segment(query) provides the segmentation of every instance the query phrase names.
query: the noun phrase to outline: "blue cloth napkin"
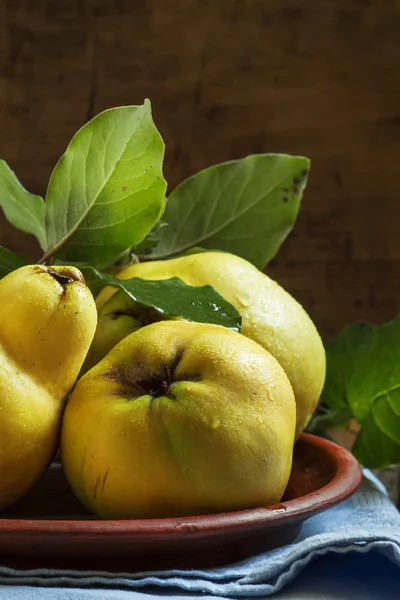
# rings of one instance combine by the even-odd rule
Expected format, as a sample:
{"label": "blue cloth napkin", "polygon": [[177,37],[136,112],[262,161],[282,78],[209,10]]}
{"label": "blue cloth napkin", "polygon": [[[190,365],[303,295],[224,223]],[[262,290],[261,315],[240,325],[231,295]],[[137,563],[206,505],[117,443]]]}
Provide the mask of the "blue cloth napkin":
{"label": "blue cloth napkin", "polygon": [[272,596],[278,600],[310,599],[321,600],[370,600],[374,599],[400,600],[400,514],[391,502],[384,487],[369,471],[365,470],[362,484],[354,496],[341,504],[305,522],[296,540],[289,545],[257,555],[229,566],[203,570],[173,570],[130,574],[126,573],[114,574],[103,572],[39,569],[27,571],[15,570],[0,566],[0,600],[150,600],[154,598],[243,598],[264,598]]}

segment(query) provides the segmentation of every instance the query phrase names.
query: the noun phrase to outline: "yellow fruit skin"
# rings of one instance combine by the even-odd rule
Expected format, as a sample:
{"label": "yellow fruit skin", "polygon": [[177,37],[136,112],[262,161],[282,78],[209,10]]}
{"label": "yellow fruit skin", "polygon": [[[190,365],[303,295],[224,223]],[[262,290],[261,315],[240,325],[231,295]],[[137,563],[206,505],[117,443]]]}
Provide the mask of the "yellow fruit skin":
{"label": "yellow fruit skin", "polygon": [[[316,328],[309,316],[298,302],[278,284],[247,261],[233,254],[218,252],[206,252],[163,261],[158,261],[135,264],[120,272],[117,277],[124,279],[135,277],[152,280],[166,279],[172,277],[180,277],[185,283],[195,286],[210,284],[239,311],[242,317],[242,334],[257,342],[271,353],[279,362],[288,376],[295,394],[297,410],[296,438],[306,426],[316,407],[325,380],[326,364],[324,347]],[[114,288],[104,288],[95,300],[99,310],[115,292]]]}
{"label": "yellow fruit skin", "polygon": [[67,396],[74,383],[94,335],[97,321],[96,306],[80,272],[72,267],[48,267],[37,265],[29,265],[16,270],[0,280],[0,510],[6,508],[25,495],[43,473],[53,458],[58,446],[62,413]]}
{"label": "yellow fruit skin", "polygon": [[123,290],[118,290],[110,298],[108,302],[101,307],[98,312],[98,322],[95,335],[82,369],[82,373],[86,372],[101,360],[114,346],[131,333],[142,327],[151,323],[167,319],[169,317],[164,317],[154,309],[150,307],[145,307],[135,304]]}
{"label": "yellow fruit skin", "polygon": [[82,368],[82,373],[86,372],[96,364],[120,341],[128,335],[143,326],[136,316],[136,307],[128,295],[123,290],[119,290],[110,298],[109,302],[98,311],[98,322],[94,338]]}
{"label": "yellow fruit skin", "polygon": [[73,490],[83,504],[101,518],[122,519],[194,515],[268,505],[279,501],[287,484],[291,468],[295,423],[295,401],[289,381],[279,363],[258,344],[221,326],[180,321],[164,321],[143,327],[122,340],[106,357],[79,380],[70,397],[64,414],[61,441],[61,454],[64,471]]}

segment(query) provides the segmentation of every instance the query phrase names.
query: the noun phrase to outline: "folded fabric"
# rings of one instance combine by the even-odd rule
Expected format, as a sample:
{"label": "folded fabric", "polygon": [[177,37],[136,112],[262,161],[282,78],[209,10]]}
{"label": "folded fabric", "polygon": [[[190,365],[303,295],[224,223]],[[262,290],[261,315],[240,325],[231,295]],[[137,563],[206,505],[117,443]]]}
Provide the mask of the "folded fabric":
{"label": "folded fabric", "polygon": [[[362,484],[354,496],[341,504],[304,522],[300,535],[291,544],[260,554],[231,565],[212,569],[159,571],[133,574],[125,573],[113,574],[104,572],[40,569],[24,571],[0,566],[0,599],[84,600],[122,600],[157,597],[178,597],[182,599],[200,595],[204,598],[264,598],[275,594],[278,600],[300,598],[370,598],[374,596],[357,595],[365,582],[371,593],[373,584],[388,600],[400,598],[400,514],[391,502],[384,487],[369,471],[365,470]],[[354,586],[345,597],[344,590],[335,592],[334,583],[345,585],[349,577]],[[326,589],[323,596],[320,588],[326,583]],[[303,590],[297,587],[302,580]],[[325,578],[320,579],[325,567]]]}

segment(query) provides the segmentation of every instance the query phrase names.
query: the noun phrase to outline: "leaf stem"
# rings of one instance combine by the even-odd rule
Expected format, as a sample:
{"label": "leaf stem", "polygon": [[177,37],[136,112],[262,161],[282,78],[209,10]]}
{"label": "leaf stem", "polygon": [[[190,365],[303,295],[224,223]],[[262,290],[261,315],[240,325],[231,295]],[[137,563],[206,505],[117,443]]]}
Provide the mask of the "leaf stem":
{"label": "leaf stem", "polygon": [[39,260],[37,264],[44,264],[49,258],[53,257],[56,252],[63,246],[66,240],[62,239],[51,249],[44,254]]}
{"label": "leaf stem", "polygon": [[[157,260],[159,260],[150,255],[137,255],[137,258],[140,263],[147,262],[151,262]],[[167,257],[169,256],[171,255],[167,255]]]}

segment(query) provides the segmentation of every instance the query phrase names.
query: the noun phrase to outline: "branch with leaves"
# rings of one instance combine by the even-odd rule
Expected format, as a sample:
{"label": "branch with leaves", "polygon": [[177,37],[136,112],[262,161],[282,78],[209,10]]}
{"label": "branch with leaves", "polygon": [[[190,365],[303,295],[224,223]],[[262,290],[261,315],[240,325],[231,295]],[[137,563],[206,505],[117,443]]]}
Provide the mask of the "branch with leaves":
{"label": "branch with leaves", "polygon": [[[309,163],[308,158],[269,154],[256,155],[210,167],[194,175],[177,187],[166,201],[166,182],[163,176],[164,143],[152,119],[150,102],[146,100],[143,105],[118,107],[100,113],[77,132],[55,167],[50,179],[45,200],[27,191],[4,161],[0,161],[0,205],[12,225],[36,237],[43,251],[40,263],[73,264],[84,271],[93,292],[105,285],[119,285],[140,304],[152,307],[162,313],[187,319],[215,323],[240,331],[241,319],[237,311],[210,286],[194,288],[179,280],[171,280],[152,282],[111,280],[107,272],[132,260],[153,260],[205,249],[225,250],[243,256],[261,268],[274,255],[294,224],[307,178]],[[29,258],[0,247],[0,277],[29,262]]]}
{"label": "branch with leaves", "polygon": [[322,394],[322,405],[326,407],[325,414],[315,414],[309,426],[310,432],[321,433],[339,427],[347,427],[352,417],[360,426],[352,451],[361,463],[370,468],[384,468],[400,462],[400,317],[390,322],[378,326],[362,322],[349,325],[333,339],[326,349],[327,357],[327,372],[325,384]]}

